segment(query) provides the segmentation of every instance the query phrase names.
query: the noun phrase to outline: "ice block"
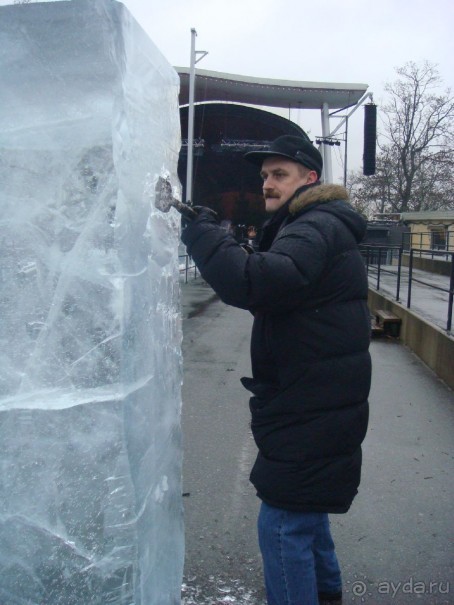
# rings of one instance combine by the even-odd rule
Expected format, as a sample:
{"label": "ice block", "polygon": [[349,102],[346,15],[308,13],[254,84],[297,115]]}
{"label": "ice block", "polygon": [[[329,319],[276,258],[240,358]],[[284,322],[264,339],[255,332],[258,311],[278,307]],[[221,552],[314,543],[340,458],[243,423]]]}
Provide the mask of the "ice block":
{"label": "ice block", "polygon": [[76,0],[0,7],[0,463],[0,604],[5,605],[162,605],[179,603],[184,551],[181,488],[181,328],[179,306],[178,254],[179,214],[174,210],[164,215],[154,208],[155,183],[164,174],[178,190],[177,165],[180,142],[178,75],[123,5],[113,0]]}

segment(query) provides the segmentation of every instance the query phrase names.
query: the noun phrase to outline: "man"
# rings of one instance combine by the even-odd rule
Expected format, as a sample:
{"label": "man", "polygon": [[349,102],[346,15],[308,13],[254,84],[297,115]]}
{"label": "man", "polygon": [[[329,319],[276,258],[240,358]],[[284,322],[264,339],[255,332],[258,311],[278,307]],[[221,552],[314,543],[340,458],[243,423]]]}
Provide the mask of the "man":
{"label": "man", "polygon": [[251,343],[252,378],[242,378],[243,385],[250,391],[251,427],[259,452],[250,477],[262,502],[258,522],[259,542],[263,560],[267,596],[269,605],[339,605],[342,601],[341,577],[329,526],[328,513],[345,513],[349,508],[360,483],[361,447],[367,428],[371,366],[369,353],[370,321],[367,305],[367,279],[358,246],[365,232],[365,221],[347,204],[347,190],[337,185],[321,184],[322,157],[308,138],[285,135],[275,140],[267,150],[247,153],[246,159],[261,167],[266,211],[272,215],[264,227],[258,251],[247,255],[234,239],[218,226],[216,219],[208,209],[201,208],[197,217],[183,230],[182,239],[205,279],[227,304],[250,310],[254,315]]}

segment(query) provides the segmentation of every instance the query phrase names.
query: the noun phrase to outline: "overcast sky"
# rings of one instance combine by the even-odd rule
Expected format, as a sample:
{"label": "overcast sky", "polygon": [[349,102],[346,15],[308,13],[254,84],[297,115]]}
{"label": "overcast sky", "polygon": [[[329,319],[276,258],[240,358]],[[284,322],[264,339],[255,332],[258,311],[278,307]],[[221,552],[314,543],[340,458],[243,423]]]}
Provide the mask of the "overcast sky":
{"label": "overcast sky", "polygon": [[[446,85],[454,89],[454,0],[311,0],[168,0],[123,0],[126,6],[172,65],[189,67],[190,58],[191,28],[197,29],[196,49],[210,53],[196,65],[202,69],[259,77],[305,81],[365,83],[374,94],[374,101],[379,105],[384,100],[383,84],[396,78],[394,69],[411,60],[417,62],[428,60],[437,64]],[[348,169],[359,169],[362,165],[363,110],[359,109],[349,122]],[[289,116],[314,137],[321,134],[320,115],[318,111],[293,111]],[[342,175],[343,147],[333,149],[333,166],[337,179]],[[11,1],[0,0],[0,5],[11,4]],[[339,121],[331,119],[331,130]],[[280,114],[289,117],[287,110]]]}
{"label": "overcast sky", "polygon": [[[396,78],[395,68],[409,61],[421,62],[427,60],[437,64],[446,85],[454,89],[454,0],[304,0],[169,0],[165,3],[154,0],[124,0],[125,4],[173,66],[189,66],[190,57],[191,27],[197,30],[196,49],[208,51],[208,55],[197,64],[199,68],[249,76],[306,81],[366,83],[374,94],[374,101],[379,104],[384,98],[383,84]],[[363,112],[361,108],[352,116],[349,126],[348,169],[362,168],[362,144]],[[289,116],[314,137],[321,134],[320,115],[318,111],[294,111]],[[342,175],[343,147],[333,149],[333,167],[338,178]],[[339,121],[331,119],[331,130]]]}

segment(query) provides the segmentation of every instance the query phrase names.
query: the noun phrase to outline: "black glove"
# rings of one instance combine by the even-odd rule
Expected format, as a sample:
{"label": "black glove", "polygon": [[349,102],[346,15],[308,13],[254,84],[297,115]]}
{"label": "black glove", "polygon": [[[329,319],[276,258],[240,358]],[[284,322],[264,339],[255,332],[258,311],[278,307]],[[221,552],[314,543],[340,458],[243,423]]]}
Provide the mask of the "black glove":
{"label": "black glove", "polygon": [[182,214],[182,228],[184,229],[192,223],[208,222],[212,222],[217,224],[219,222],[217,213],[210,208],[203,206],[192,206],[191,208],[196,212],[197,216],[193,216],[188,214]]}

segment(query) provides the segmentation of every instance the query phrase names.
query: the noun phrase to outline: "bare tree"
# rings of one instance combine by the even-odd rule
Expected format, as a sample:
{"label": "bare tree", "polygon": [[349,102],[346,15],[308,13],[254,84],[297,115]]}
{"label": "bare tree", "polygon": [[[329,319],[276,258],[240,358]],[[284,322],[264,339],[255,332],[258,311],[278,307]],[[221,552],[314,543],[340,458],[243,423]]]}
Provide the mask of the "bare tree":
{"label": "bare tree", "polygon": [[389,100],[381,109],[383,128],[379,135],[376,175],[368,177],[357,175],[352,177],[350,185],[352,197],[359,205],[369,198],[371,211],[405,212],[411,210],[432,210],[453,207],[454,169],[454,100],[449,89],[440,93],[441,80],[435,66],[427,62],[420,65],[411,62],[397,69],[398,79],[385,87]]}
{"label": "bare tree", "polygon": [[352,203],[356,209],[368,218],[371,218],[379,213],[398,211],[394,202],[396,198],[396,188],[395,186],[398,181],[398,161],[391,149],[384,149],[377,155],[376,164],[376,171],[374,176],[366,176],[359,172],[351,172],[348,177],[347,186],[349,190]]}

